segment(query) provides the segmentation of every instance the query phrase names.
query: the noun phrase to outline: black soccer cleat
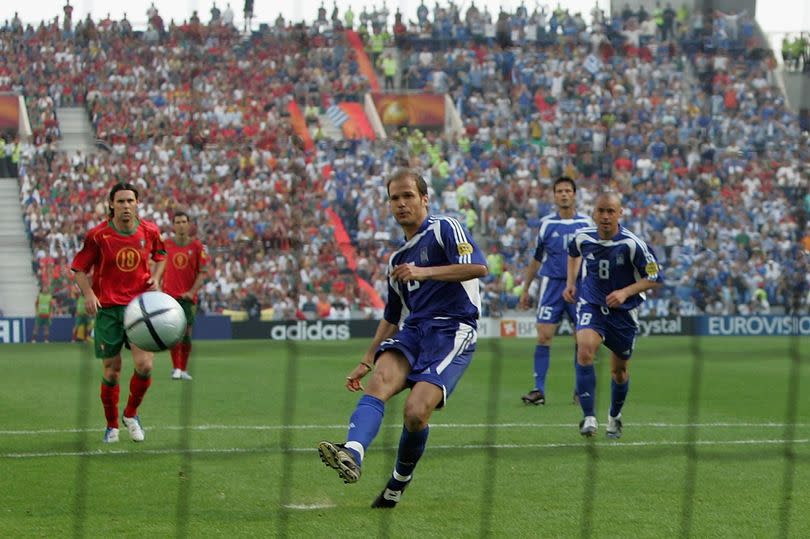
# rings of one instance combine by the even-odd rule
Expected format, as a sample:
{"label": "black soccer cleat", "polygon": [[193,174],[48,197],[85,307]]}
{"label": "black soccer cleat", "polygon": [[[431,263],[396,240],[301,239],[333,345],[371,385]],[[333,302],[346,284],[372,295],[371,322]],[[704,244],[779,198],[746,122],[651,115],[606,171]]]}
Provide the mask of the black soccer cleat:
{"label": "black soccer cleat", "polygon": [[545,405],[545,396],[543,392],[539,390],[535,389],[526,394],[522,396],[521,399],[525,404],[530,405]]}
{"label": "black soccer cleat", "polygon": [[321,441],[318,445],[318,451],[321,459],[327,466],[337,470],[339,476],[343,479],[346,484],[354,483],[359,480],[361,473],[361,467],[356,461],[351,451],[346,448],[344,444],[339,444],[326,441]]}
{"label": "black soccer cleat", "polygon": [[393,490],[386,486],[380,494],[376,498],[371,505],[371,508],[394,508],[400,500],[401,496],[408,484],[407,482],[400,490]]}

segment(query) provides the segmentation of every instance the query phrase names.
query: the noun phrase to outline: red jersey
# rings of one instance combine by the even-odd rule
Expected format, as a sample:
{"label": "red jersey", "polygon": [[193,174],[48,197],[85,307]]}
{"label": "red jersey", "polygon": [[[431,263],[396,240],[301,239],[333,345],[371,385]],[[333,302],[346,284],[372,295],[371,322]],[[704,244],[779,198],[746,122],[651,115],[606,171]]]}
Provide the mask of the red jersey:
{"label": "red jersey", "polygon": [[[204,246],[197,238],[184,245],[179,245],[172,239],[167,239],[165,243],[167,255],[167,261],[163,277],[162,290],[175,298],[180,298],[183,294],[191,289],[199,273],[206,270],[208,256]],[[195,304],[197,300],[196,295],[191,299]]]}
{"label": "red jersey", "polygon": [[107,221],[91,229],[86,235],[82,249],[76,255],[71,265],[71,269],[89,274],[92,269],[92,288],[102,307],[126,305],[133,299],[148,289],[147,281],[151,278],[149,259],[158,262],[165,259],[165,247],[158,226],[151,222],[140,220],[135,230],[130,233],[123,233],[115,229],[111,221]]}

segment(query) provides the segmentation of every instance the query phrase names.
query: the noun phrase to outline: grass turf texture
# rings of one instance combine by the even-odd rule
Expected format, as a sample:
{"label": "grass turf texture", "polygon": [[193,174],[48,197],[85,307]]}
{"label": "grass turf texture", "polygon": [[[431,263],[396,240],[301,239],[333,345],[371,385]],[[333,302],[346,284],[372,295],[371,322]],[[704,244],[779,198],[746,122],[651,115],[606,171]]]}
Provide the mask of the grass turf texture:
{"label": "grass turf texture", "polygon": [[[532,385],[533,340],[484,340],[446,409],[434,414],[428,448],[400,505],[392,511],[373,511],[368,507],[389,476],[401,427],[402,394],[388,404],[384,426],[368,454],[360,483],[348,486],[320,462],[314,447],[320,439],[344,440],[348,418],[358,397],[342,388],[345,379],[369,341],[283,343],[253,341],[195,342],[192,363],[193,383],[170,381],[171,360],[166,352],[156,356],[153,384],[140,410],[147,441],[134,445],[123,427],[119,444],[102,445],[103,415],[98,395],[101,366],[82,345],[6,345],[0,348],[0,530],[5,537],[81,536],[92,537],[188,536],[193,537],[349,537],[363,535],[399,537],[616,537],[631,534],[637,537],[810,537],[810,519],[803,505],[810,495],[810,342],[775,338],[649,338],[640,340],[630,367],[631,387],[624,413],[625,429],[621,441],[606,440],[604,433],[609,397],[609,365],[604,351],[597,365],[599,437],[587,441],[578,434],[579,408],[569,403],[573,384],[572,339],[556,338],[544,407],[526,406],[519,399]],[[125,403],[132,363],[125,355],[120,407]]]}

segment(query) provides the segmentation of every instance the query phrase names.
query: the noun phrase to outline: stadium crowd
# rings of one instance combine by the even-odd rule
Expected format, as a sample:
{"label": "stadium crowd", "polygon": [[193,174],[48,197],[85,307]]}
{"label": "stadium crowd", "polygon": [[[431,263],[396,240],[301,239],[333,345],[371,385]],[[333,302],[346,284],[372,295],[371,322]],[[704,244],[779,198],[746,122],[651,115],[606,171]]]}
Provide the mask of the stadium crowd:
{"label": "stadium crowd", "polygon": [[[355,21],[320,13],[312,26],[279,20],[271,27],[246,35],[221,20],[164,25],[156,11],[146,32],[134,32],[127,21],[82,21],[69,31],[55,20],[36,29],[9,22],[0,32],[4,55],[0,65],[0,88],[24,92],[36,132],[21,175],[21,198],[32,243],[33,265],[42,283],[54,288],[58,312],[69,313],[75,293],[67,268],[88,223],[104,219],[108,186],[115,180],[129,181],[141,188],[142,215],[168,230],[173,207],[187,206],[212,257],[210,278],[199,300],[205,312],[246,311],[275,318],[373,316],[372,298],[358,286],[356,276],[367,280],[380,295],[385,295],[385,251],[400,238],[386,210],[385,177],[401,164],[421,168],[433,189],[432,211],[456,215],[487,246],[490,274],[484,293],[490,315],[516,305],[524,267],[530,259],[539,218],[552,209],[551,182],[562,173],[576,179],[581,210],[588,210],[597,191],[609,185],[624,193],[627,210],[623,223],[649,239],[666,268],[667,285],[646,308],[660,314],[807,312],[810,286],[810,198],[807,187],[810,142],[776,86],[773,53],[763,47],[747,14],[689,13],[667,7],[651,14],[626,9],[612,20],[596,9],[588,26],[581,14],[519,10],[493,16],[471,5],[464,17],[453,3],[433,8],[433,17],[420,5],[415,23],[395,16],[393,31],[403,87],[451,95],[461,115],[465,132],[448,139],[437,133],[401,130],[385,140],[330,140],[322,135],[315,118],[336,101],[360,101],[370,88],[342,31]],[[54,154],[52,141],[60,136],[54,110],[67,104],[85,105],[103,150],[87,155]],[[287,111],[291,99],[311,114],[316,146],[306,151],[296,137]],[[370,43],[388,27],[380,12],[360,17],[361,34]],[[339,216],[351,239],[355,265],[337,243],[330,210]]]}

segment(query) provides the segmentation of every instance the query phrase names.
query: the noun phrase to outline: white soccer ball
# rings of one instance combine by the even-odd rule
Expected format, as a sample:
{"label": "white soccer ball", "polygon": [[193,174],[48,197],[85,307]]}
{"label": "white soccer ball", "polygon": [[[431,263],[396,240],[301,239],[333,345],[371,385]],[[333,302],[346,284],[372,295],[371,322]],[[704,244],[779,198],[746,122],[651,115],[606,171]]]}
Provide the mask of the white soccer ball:
{"label": "white soccer ball", "polygon": [[131,301],[124,311],[124,326],[129,342],[144,350],[153,352],[162,351],[172,347],[182,339],[185,333],[187,324],[184,311],[179,303],[172,297],[162,292],[156,291],[150,291],[142,294]]}

